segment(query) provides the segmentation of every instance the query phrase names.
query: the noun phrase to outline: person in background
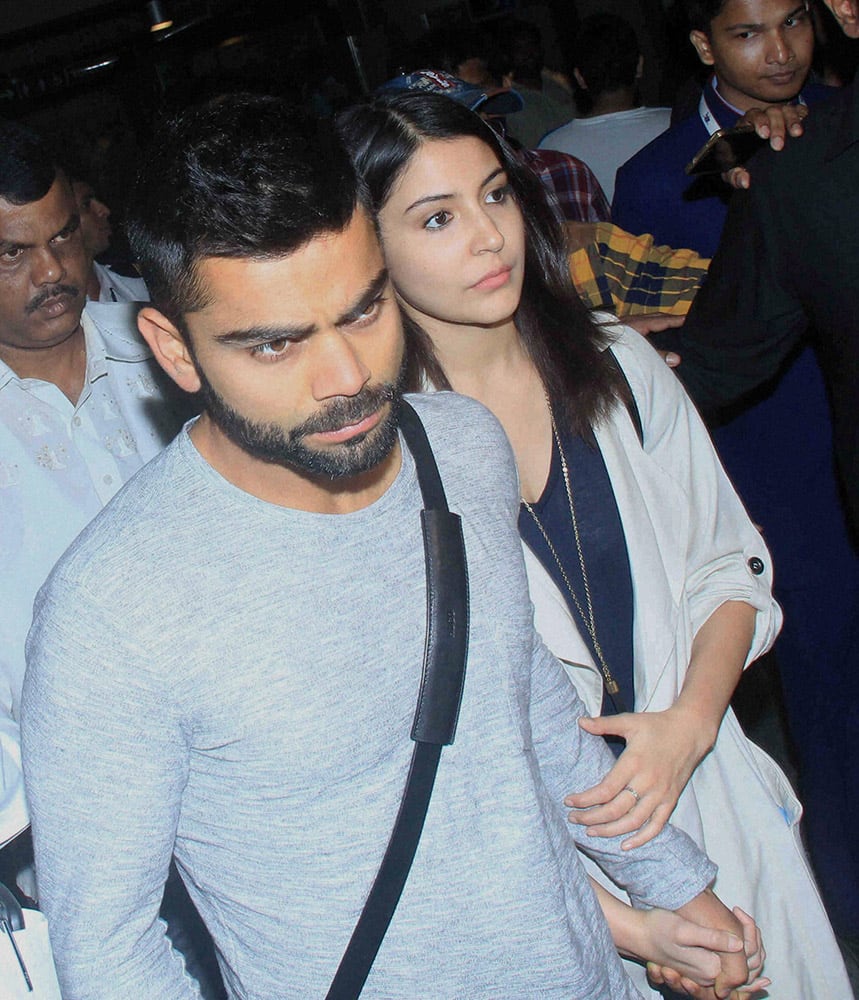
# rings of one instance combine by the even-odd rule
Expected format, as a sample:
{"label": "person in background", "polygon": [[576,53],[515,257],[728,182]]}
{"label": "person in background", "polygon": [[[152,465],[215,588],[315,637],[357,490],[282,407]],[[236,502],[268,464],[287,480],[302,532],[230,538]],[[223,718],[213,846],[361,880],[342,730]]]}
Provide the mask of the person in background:
{"label": "person in background", "polygon": [[[789,355],[808,340],[817,350],[832,412],[833,440],[826,443],[824,477],[797,484],[797,491],[779,495],[787,511],[807,495],[833,494],[831,467],[834,450],[848,523],[833,496],[823,517],[794,518],[792,533],[797,544],[804,543],[807,599],[825,614],[832,633],[824,637],[812,619],[798,618],[797,639],[807,650],[806,660],[790,672],[782,665],[786,710],[795,745],[806,812],[804,829],[834,927],[855,957],[859,952],[859,800],[859,754],[855,748],[859,722],[859,617],[855,596],[855,543],[859,529],[859,423],[855,415],[859,392],[859,227],[859,90],[855,82],[809,113],[803,138],[788,141],[780,153],[763,149],[751,162],[752,184],[733,196],[721,244],[682,332],[659,335],[659,346],[683,354],[679,374],[701,407],[711,411],[736,403],[780,374]],[[798,431],[793,442],[795,460],[800,459],[819,433],[820,414],[802,397],[796,403]],[[826,0],[847,38],[859,38],[859,5],[853,0]],[[794,134],[794,126],[779,133]]]}
{"label": "person in background", "polygon": [[496,33],[498,63],[493,67],[495,77],[500,77],[504,86],[515,88],[521,95],[524,105],[523,109],[509,119],[507,125],[509,134],[526,149],[536,148],[544,135],[571,117],[575,110],[572,92],[558,84],[554,79],[544,74],[544,56],[542,35],[537,25],[525,20],[510,18],[501,22]]}
{"label": "person in background", "polygon": [[718,176],[690,178],[683,169],[715,131],[734,127],[748,109],[791,102],[812,104],[830,95],[830,89],[806,83],[813,57],[814,33],[805,0],[685,0],[691,40],[701,62],[712,70],[693,112],[620,163],[614,190],[611,220],[631,234],[652,234],[658,243],[676,247],[690,247],[704,256],[712,257],[718,245],[731,192]]}
{"label": "person in background", "polygon": [[609,199],[613,197],[616,172],[619,166],[667,127],[670,121],[670,109],[640,107],[636,85],[643,69],[643,59],[635,32],[626,21],[614,14],[595,14],[584,19],[576,36],[573,54],[580,115],[543,136],[540,149],[559,150],[582,158],[593,169]]}
{"label": "person in background", "polygon": [[110,208],[98,197],[92,184],[83,176],[83,172],[69,161],[64,163],[65,173],[70,182],[77,203],[84,246],[92,261],[90,273],[87,281],[86,294],[91,301],[107,303],[114,302],[139,302],[148,301],[149,297],[145,284],[139,276],[121,274],[106,264],[100,263],[97,258],[106,253],[110,247],[112,232]]}

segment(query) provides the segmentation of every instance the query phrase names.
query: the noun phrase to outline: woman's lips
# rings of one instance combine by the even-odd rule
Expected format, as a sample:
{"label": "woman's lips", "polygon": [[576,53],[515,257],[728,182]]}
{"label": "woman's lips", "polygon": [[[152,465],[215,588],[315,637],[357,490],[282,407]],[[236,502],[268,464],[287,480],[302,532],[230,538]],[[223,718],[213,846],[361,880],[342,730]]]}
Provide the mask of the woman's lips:
{"label": "woman's lips", "polygon": [[474,290],[493,290],[502,287],[509,279],[513,268],[505,266],[494,270],[486,275],[471,286]]}

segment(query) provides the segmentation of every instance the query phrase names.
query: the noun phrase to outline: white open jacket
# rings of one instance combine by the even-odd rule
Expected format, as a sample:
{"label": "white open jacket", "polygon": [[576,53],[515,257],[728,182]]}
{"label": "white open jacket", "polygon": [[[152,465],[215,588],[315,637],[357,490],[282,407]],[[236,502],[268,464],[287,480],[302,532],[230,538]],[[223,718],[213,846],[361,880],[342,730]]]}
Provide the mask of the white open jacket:
{"label": "white open jacket", "polygon": [[[722,469],[703,424],[676,377],[640,335],[624,326],[610,326],[613,350],[633,391],[643,427],[642,444],[628,409],[620,404],[595,431],[618,505],[629,555],[634,597],[633,653],[636,710],[658,711],[672,706],[683,684],[695,634],[718,606],[729,600],[743,600],[758,610],[749,663],[770,648],[781,625],[781,611],[771,595],[772,567],[769,553]],[[784,774],[769,756],[745,737],[730,707],[713,750],[699,765],[672,815],[672,822],[687,831],[720,867],[715,889],[728,906],[740,905],[754,916],[762,930],[767,953],[765,973],[774,981],[767,994],[775,1000],[847,1000],[852,996],[841,957],[799,839],[800,806]],[[537,628],[553,652],[562,660],[590,712],[600,712],[602,679],[564,598],[533,553],[524,547]],[[652,996],[641,968],[627,962],[628,970],[645,996]],[[588,869],[621,898],[626,898],[589,862]],[[597,620],[597,630],[611,626]]]}

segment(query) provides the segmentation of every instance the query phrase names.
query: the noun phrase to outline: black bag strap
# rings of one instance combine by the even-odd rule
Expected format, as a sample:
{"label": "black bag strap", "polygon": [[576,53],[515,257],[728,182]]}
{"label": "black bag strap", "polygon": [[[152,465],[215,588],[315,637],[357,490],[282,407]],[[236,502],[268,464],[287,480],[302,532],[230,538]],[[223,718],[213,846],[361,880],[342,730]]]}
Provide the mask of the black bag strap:
{"label": "black bag strap", "polygon": [[360,995],[397,906],[415,856],[432,793],[442,748],[454,741],[464,682],[468,640],[468,580],[460,516],[449,511],[439,472],[422,423],[412,407],[403,400],[399,425],[415,462],[424,504],[421,514],[425,555],[427,594],[427,623],[423,670],[411,736],[415,743],[409,773],[396,819],[383,860],[325,1000],[354,1000]]}

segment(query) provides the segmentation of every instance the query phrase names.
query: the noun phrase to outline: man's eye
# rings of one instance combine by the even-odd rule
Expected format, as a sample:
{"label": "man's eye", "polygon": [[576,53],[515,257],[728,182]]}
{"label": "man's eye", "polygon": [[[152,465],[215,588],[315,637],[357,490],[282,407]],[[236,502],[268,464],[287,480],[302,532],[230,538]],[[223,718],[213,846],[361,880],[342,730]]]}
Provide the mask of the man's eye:
{"label": "man's eye", "polygon": [[291,342],[285,338],[267,342],[255,346],[251,349],[251,353],[256,356],[267,359],[277,360],[285,354]]}
{"label": "man's eye", "polygon": [[51,242],[55,244],[65,242],[69,240],[79,228],[79,224],[77,222],[66,227],[54,236]]}
{"label": "man's eye", "polygon": [[23,253],[23,248],[17,247],[15,248],[11,248],[4,251],[0,255],[3,261],[12,262],[18,260]]}
{"label": "man's eye", "polygon": [[447,211],[443,210],[434,214],[425,222],[424,227],[430,230],[437,230],[442,228],[449,223],[453,216]]}
{"label": "man's eye", "polygon": [[383,295],[371,302],[368,306],[357,318],[354,325],[360,326],[370,323],[375,320],[382,307],[382,303],[386,300]]}

